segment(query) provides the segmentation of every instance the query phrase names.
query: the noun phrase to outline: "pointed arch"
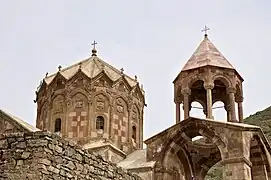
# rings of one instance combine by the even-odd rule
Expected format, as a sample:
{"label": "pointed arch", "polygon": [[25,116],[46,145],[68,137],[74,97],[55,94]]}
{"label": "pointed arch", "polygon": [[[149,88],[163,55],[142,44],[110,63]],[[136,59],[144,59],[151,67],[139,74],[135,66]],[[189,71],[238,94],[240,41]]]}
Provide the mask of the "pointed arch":
{"label": "pointed arch", "polygon": [[72,90],[70,94],[71,99],[72,98],[78,94],[81,94],[83,96],[89,101],[90,99],[87,92],[83,89],[81,88],[76,88]]}
{"label": "pointed arch", "polygon": [[107,101],[110,102],[111,102],[111,99],[109,94],[104,91],[97,91],[93,93],[92,98],[93,98],[92,101],[99,95],[101,94],[101,95],[105,96]]}
{"label": "pointed arch", "polygon": [[48,87],[51,87],[55,85],[53,84],[56,84],[58,80],[62,80],[64,83],[65,85],[67,81],[67,80],[63,75],[61,72],[57,72],[57,73],[51,81],[51,82],[48,83]]}
{"label": "pointed arch", "polygon": [[67,82],[68,83],[73,83],[76,79],[77,81],[80,77],[81,78],[85,79],[89,81],[91,80],[90,77],[86,76],[88,75],[83,71],[84,70],[78,69],[77,73],[76,71],[71,77],[70,76]]}
{"label": "pointed arch", "polygon": [[98,80],[99,81],[101,79],[105,78],[106,80],[104,81],[108,82],[109,86],[112,87],[114,83],[114,82],[110,77],[105,70],[102,70],[102,71],[92,78],[92,83],[90,84],[96,84]]}

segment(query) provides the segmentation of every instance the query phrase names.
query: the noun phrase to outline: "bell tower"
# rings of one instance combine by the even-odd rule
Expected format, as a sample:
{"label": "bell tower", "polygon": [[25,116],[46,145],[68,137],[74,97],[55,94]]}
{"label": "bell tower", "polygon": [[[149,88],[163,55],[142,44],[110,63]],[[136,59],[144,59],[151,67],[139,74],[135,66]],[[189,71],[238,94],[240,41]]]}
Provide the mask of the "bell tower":
{"label": "bell tower", "polygon": [[[174,101],[176,105],[176,124],[181,120],[181,114],[180,107],[183,103],[184,119],[188,119],[192,101],[193,102],[197,102],[202,105],[204,114],[205,114],[207,119],[213,119],[212,107],[215,102],[220,101],[224,103],[224,107],[227,113],[227,121],[232,122],[243,122],[243,109],[242,105],[243,99],[243,92],[242,87],[243,79],[233,66],[229,62],[219,51],[209,39],[207,33],[208,27],[204,28],[205,33],[204,38],[196,50],[184,66],[183,68],[174,81]],[[236,112],[236,102],[238,105],[238,112]]]}

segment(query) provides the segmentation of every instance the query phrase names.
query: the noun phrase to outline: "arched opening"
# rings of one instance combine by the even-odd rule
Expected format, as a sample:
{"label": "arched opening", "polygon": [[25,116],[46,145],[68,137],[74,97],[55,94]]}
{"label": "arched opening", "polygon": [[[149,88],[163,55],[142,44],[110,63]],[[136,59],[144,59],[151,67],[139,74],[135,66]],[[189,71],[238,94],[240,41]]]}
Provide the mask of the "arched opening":
{"label": "arched opening", "polygon": [[[204,179],[210,169],[222,159],[221,153],[222,149],[219,149],[224,146],[221,138],[215,135],[215,133],[207,127],[204,126],[204,123],[200,123],[190,124],[186,127],[184,127],[183,131],[178,133],[170,140],[165,144],[167,144],[164,149],[166,150],[162,157],[162,167],[171,170],[176,169],[179,171],[173,171],[179,173],[179,176],[176,177],[181,177],[180,179]],[[173,179],[176,175],[176,173],[163,173],[163,179]],[[208,140],[206,141],[192,141],[190,140],[198,136],[203,136],[203,140]],[[213,142],[213,139],[216,139],[215,145]]]}
{"label": "arched opening", "polygon": [[190,116],[193,117],[205,119],[206,117],[206,115],[204,113],[204,109],[201,103],[195,101],[191,103],[191,105]]}
{"label": "arched opening", "polygon": [[190,117],[195,117],[205,119],[206,117],[206,91],[204,87],[204,83],[202,80],[198,80],[194,82],[193,83],[191,86],[191,94],[189,98],[189,101]]}
{"label": "arched opening", "polygon": [[99,130],[104,130],[104,118],[101,116],[97,116],[96,119],[96,129]]}
{"label": "arched opening", "polygon": [[132,126],[132,137],[135,142],[136,140],[136,126]]}
{"label": "arched opening", "polygon": [[207,180],[222,180],[223,178],[223,165],[222,167],[221,162],[219,162],[217,163],[209,169],[209,170],[206,175],[204,179]]}
{"label": "arched opening", "polygon": [[222,121],[227,122],[227,111],[225,110],[225,106],[223,102],[221,101],[216,101],[213,105],[212,107],[214,120]]}
{"label": "arched opening", "polygon": [[[206,118],[206,116],[204,112],[204,108],[201,103],[197,102],[194,101],[193,103],[192,101],[191,105],[190,116],[193,117],[204,119]],[[192,138],[192,141],[197,141],[203,138],[203,137],[199,135],[200,136],[196,136]]]}
{"label": "arched opening", "polygon": [[61,131],[61,119],[59,118],[58,117],[55,121],[55,133],[60,133]]}
{"label": "arched opening", "polygon": [[250,160],[252,164],[251,170],[251,174],[252,180],[259,180],[257,179],[266,180],[271,179],[271,174],[270,165],[267,157],[265,148],[260,139],[258,136],[254,136],[251,140],[250,149]]}

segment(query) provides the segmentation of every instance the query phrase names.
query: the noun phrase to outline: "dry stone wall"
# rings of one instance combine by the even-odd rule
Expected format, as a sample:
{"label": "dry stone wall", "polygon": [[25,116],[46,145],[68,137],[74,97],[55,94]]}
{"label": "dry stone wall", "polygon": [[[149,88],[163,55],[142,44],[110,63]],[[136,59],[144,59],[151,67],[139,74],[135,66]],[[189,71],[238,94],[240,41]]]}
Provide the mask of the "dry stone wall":
{"label": "dry stone wall", "polygon": [[60,180],[64,179],[75,180],[112,180],[110,179],[119,180],[141,180],[141,178],[135,174],[132,174],[118,167],[114,164],[106,161],[100,156],[95,155],[83,149],[75,143],[69,140],[63,139],[57,135],[46,132],[35,132],[33,133],[22,133],[0,134],[0,179],[11,180],[24,180],[29,179],[34,180],[38,179],[47,180]]}

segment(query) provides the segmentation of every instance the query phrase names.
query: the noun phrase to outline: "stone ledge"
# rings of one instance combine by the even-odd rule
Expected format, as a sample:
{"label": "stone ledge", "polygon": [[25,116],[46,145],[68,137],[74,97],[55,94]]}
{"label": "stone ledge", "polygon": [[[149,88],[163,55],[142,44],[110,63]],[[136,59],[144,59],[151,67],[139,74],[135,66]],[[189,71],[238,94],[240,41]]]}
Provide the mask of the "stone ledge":
{"label": "stone ledge", "polygon": [[228,158],[221,161],[221,165],[231,164],[236,163],[244,163],[248,165],[250,167],[252,167],[252,165],[251,161],[250,161],[244,157],[238,157],[234,158]]}

